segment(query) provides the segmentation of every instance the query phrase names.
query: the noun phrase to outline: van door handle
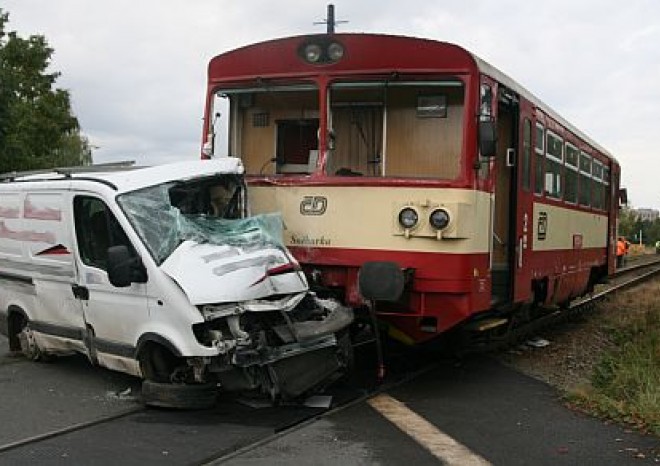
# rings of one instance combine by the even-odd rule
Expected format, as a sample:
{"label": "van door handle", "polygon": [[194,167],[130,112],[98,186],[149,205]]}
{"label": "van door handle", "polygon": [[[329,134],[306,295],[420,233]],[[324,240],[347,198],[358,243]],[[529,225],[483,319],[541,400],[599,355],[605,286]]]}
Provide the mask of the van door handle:
{"label": "van door handle", "polygon": [[72,285],[72,290],[74,295],[77,299],[84,300],[88,300],[89,298],[89,291],[87,287],[75,284]]}

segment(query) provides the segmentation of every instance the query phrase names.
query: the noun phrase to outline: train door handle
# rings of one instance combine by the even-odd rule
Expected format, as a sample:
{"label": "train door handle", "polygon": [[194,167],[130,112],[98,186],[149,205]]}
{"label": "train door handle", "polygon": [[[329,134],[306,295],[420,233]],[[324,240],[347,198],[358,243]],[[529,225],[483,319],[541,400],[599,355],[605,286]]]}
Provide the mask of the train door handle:
{"label": "train door handle", "polygon": [[523,236],[519,237],[518,248],[518,258],[517,262],[518,268],[522,268],[523,264]]}
{"label": "train door handle", "polygon": [[515,166],[516,158],[516,152],[514,148],[508,148],[506,152],[506,166],[509,167],[513,167]]}
{"label": "train door handle", "polygon": [[87,287],[81,285],[73,284],[72,286],[72,290],[74,295],[77,299],[84,300],[88,300],[89,298],[89,291]]}

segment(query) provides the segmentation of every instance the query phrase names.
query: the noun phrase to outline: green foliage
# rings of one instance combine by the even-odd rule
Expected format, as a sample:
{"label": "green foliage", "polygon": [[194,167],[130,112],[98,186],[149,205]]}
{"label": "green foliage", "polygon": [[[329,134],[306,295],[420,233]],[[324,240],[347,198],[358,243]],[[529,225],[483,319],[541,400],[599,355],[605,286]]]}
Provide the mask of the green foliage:
{"label": "green foliage", "polygon": [[60,73],[47,73],[53,51],[43,36],[31,35],[26,39],[19,37],[15,31],[6,32],[9,15],[0,9],[0,173],[17,170],[27,170],[57,166],[91,164],[91,150],[87,139],[81,135],[78,121],[72,113],[69,91],[53,88]]}
{"label": "green foliage", "polygon": [[639,230],[637,227],[637,220],[635,214],[629,206],[622,206],[619,212],[619,216],[618,235],[623,236],[627,238],[633,238],[634,236]]}
{"label": "green foliage", "polygon": [[569,397],[576,405],[605,417],[626,423],[644,431],[648,431],[660,436],[660,304],[641,301],[626,305],[619,302],[619,312],[616,318],[610,317],[603,325],[614,345],[614,349],[605,355],[594,369],[591,382],[591,389],[582,393],[573,393]]}

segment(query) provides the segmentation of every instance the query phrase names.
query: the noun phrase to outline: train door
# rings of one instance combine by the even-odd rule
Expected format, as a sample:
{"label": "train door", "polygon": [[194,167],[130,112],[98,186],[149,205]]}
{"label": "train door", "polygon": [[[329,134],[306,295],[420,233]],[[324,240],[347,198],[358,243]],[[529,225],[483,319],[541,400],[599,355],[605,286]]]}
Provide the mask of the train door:
{"label": "train door", "polygon": [[516,206],[513,213],[515,225],[513,231],[514,235],[513,240],[515,244],[513,262],[513,302],[529,301],[531,292],[531,269],[529,265],[529,261],[532,248],[533,232],[532,223],[533,213],[532,159],[534,150],[532,141],[534,108],[529,101],[522,99],[518,104],[518,148],[516,156],[516,165],[517,180],[515,184],[516,198]]}
{"label": "train door", "polygon": [[516,157],[518,142],[517,136],[519,112],[517,95],[500,85],[497,92],[497,153],[495,159],[493,224],[491,257],[492,301],[495,305],[511,302],[513,282],[515,267],[514,261],[515,253],[515,221],[517,210],[516,194],[517,184]]}

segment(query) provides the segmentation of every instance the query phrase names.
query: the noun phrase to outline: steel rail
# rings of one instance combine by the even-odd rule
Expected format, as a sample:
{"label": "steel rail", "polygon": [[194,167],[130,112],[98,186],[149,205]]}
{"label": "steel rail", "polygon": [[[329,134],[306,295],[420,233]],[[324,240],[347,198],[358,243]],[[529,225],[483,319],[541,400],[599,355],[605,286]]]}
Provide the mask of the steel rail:
{"label": "steel rail", "polygon": [[4,445],[0,445],[0,454],[26,445],[33,444],[70,433],[88,428],[118,419],[144,411],[147,408],[141,407],[133,407],[111,415],[101,417],[88,421],[78,423],[65,427],[19,440],[8,443]]}

